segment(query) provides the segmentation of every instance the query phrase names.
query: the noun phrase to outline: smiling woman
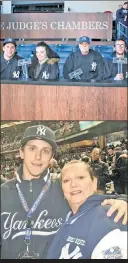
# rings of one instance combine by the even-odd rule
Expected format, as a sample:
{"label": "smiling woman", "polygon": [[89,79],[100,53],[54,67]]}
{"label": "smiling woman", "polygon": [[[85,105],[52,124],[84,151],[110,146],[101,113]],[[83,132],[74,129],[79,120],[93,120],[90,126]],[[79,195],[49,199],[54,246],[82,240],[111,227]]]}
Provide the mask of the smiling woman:
{"label": "smiling woman", "polygon": [[62,187],[64,194],[65,198],[67,199],[72,210],[74,214],[77,212],[80,206],[87,198],[93,194],[96,188],[97,180],[97,179],[94,175],[92,170],[89,165],[84,163],[85,162],[77,161],[74,160],[72,161],[63,167],[61,174],[62,178]]}
{"label": "smiling woman", "polygon": [[36,80],[41,80],[43,81],[44,79],[57,80],[59,77],[59,69],[58,65],[59,57],[45,42],[39,42],[36,47],[36,51],[33,58],[32,63],[32,64],[29,69],[29,75],[31,79]]}
{"label": "smiling woman", "polygon": [[106,212],[109,208],[100,206],[103,199],[106,198],[105,195],[98,194],[97,185],[97,179],[96,175],[88,164],[81,161],[74,160],[65,165],[61,172],[62,186],[63,192],[65,197],[70,205],[71,211],[68,213],[65,221],[57,233],[49,250],[47,258],[50,259],[80,259],[78,258],[87,259],[127,259],[127,227],[125,226],[122,227],[121,222],[117,224],[113,222],[112,218],[107,217]]}

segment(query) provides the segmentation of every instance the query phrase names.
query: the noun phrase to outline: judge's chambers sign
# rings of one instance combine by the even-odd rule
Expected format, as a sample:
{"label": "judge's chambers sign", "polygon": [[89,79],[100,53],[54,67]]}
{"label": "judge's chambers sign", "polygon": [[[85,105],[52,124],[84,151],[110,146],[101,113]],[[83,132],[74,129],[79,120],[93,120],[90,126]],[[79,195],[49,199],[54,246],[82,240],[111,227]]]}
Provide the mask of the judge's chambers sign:
{"label": "judge's chambers sign", "polygon": [[99,39],[112,39],[112,15],[104,13],[70,13],[52,14],[54,13],[46,14],[41,14],[35,13],[31,14],[23,13],[21,14],[13,14],[7,15],[5,14],[1,15],[1,23],[0,21],[1,29],[1,39],[8,37],[15,38],[34,38],[32,39],[41,38],[76,38],[81,36],[86,35],[92,38]]}

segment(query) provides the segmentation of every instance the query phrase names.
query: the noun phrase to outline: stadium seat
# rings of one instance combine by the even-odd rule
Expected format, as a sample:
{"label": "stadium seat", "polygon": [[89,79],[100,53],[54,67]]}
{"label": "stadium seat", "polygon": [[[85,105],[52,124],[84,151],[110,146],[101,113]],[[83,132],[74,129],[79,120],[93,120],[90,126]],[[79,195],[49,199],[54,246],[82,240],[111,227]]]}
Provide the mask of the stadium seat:
{"label": "stadium seat", "polygon": [[59,63],[60,63],[64,64],[68,56],[66,57],[61,57],[59,54],[60,58]]}
{"label": "stadium seat", "polygon": [[59,67],[59,74],[60,72],[59,78],[62,79],[63,77],[63,63],[58,63]]}
{"label": "stadium seat", "polygon": [[50,48],[54,51],[56,52],[56,45],[54,44],[49,44]]}
{"label": "stadium seat", "polygon": [[34,53],[36,45],[34,44],[20,44],[19,46],[18,44],[17,50],[17,54],[22,57],[25,58],[29,57]]}
{"label": "stadium seat", "polygon": [[22,50],[26,50],[35,51],[35,49],[36,45],[34,44],[19,44],[17,48],[17,49],[21,51]]}
{"label": "stadium seat", "polygon": [[104,59],[112,59],[112,52],[101,52],[99,53],[103,56],[101,57],[104,57]]}
{"label": "stadium seat", "polygon": [[66,52],[72,52],[74,49],[74,45],[70,44],[60,44],[56,45],[56,51],[58,52],[60,51],[63,52],[61,51]]}
{"label": "stadium seat", "polygon": [[27,52],[21,51],[19,51],[17,52],[18,56],[19,56],[23,58],[28,58],[33,56],[33,54],[28,51],[29,52],[25,51]]}
{"label": "stadium seat", "polygon": [[64,57],[64,58],[68,56],[68,55],[72,53],[73,52],[62,51],[58,51],[57,53],[60,57]]}
{"label": "stadium seat", "polygon": [[108,53],[108,52],[112,53],[113,51],[113,46],[111,45],[112,46],[108,45],[97,45],[96,50],[101,53],[105,52]]}

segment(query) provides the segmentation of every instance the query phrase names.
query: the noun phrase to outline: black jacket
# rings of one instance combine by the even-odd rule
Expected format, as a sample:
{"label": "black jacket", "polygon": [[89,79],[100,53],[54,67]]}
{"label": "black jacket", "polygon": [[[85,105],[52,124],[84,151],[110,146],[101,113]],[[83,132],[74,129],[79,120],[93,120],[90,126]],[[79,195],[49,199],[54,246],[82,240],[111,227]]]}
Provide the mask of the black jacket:
{"label": "black jacket", "polygon": [[22,67],[20,66],[18,66],[18,60],[22,58],[15,54],[9,61],[7,61],[5,60],[3,54],[1,54],[1,59],[0,57],[1,62],[0,73],[0,79],[3,80],[16,79],[14,80],[21,79],[22,77]]}
{"label": "black jacket", "polygon": [[[55,233],[59,228],[62,222],[69,210],[68,202],[65,202],[63,194],[61,190],[60,182],[59,181],[55,182],[52,182],[50,188],[33,214],[34,225],[32,239],[30,247],[29,247],[31,251],[34,251],[40,255],[40,258],[44,258],[48,248],[51,243]],[[26,212],[23,207],[20,201],[16,186],[17,179],[14,179],[6,183],[2,184],[1,189],[1,233],[2,241],[1,258],[5,259],[15,259],[19,253],[26,250],[24,242],[24,237],[23,232],[25,229]],[[33,203],[37,198],[45,184],[44,177],[46,174],[46,170],[42,175],[41,179],[34,179],[30,181],[24,180],[22,178],[22,166],[18,172],[20,175],[21,183],[19,183],[21,189],[30,209]]]}
{"label": "black jacket", "polygon": [[63,74],[65,79],[70,79],[69,74],[70,73],[78,69],[81,69],[83,73],[80,75],[80,79],[88,81],[92,79],[97,80],[103,80],[109,78],[110,74],[109,70],[105,67],[105,63],[103,58],[100,53],[91,49],[90,49],[88,54],[86,55],[82,55],[81,51],[79,50],[70,54],[66,60],[63,69]]}
{"label": "black jacket", "polygon": [[108,166],[106,163],[100,160],[95,161],[91,160],[91,165],[92,167],[95,171],[98,177],[98,189],[101,190],[105,190],[106,183],[109,183],[111,180],[109,173]]}
{"label": "black jacket", "polygon": [[[113,59],[111,60],[107,60],[106,63],[107,63],[110,70],[111,75],[110,78],[115,78],[118,73],[118,64],[117,63],[113,63]],[[124,78],[124,79],[128,78],[127,74],[128,74],[127,64],[123,64],[122,67],[122,71]],[[116,57],[116,53],[114,51],[112,57],[112,58]],[[127,52],[125,52],[124,55],[125,58],[127,58]]]}
{"label": "black jacket", "polygon": [[[33,80],[41,81],[48,80],[58,80],[59,78],[59,69],[58,64],[57,62],[52,64],[51,64],[48,59],[48,61],[47,61],[43,64],[41,66],[38,64],[34,65],[34,64],[31,65],[29,69],[29,77]],[[38,70],[38,74],[37,75],[37,70]],[[38,69],[37,68],[38,66]]]}
{"label": "black jacket", "polygon": [[121,8],[118,10],[117,9],[116,16],[116,21],[117,23],[120,22],[126,26],[128,25],[128,15],[126,21],[124,21],[126,14],[127,16],[128,10],[127,9]]}

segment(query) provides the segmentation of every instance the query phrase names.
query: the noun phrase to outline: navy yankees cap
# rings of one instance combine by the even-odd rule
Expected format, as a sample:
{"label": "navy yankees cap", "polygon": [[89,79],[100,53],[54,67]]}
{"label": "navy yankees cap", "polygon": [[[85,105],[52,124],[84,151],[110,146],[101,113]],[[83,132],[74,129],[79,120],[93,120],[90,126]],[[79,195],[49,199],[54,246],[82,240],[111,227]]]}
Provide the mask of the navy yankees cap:
{"label": "navy yankees cap", "polygon": [[84,42],[87,42],[89,45],[91,43],[91,39],[90,38],[86,36],[83,36],[79,38],[79,42],[80,44]]}
{"label": "navy yankees cap", "polygon": [[10,38],[6,38],[3,42],[3,46],[4,45],[8,43],[11,43],[15,45],[16,47],[16,43],[15,39]]}
{"label": "navy yankees cap", "polygon": [[54,152],[56,151],[58,147],[56,143],[55,134],[50,128],[43,125],[35,125],[37,126],[32,126],[27,128],[24,133],[23,138],[21,140],[21,146],[23,146],[30,140],[36,139],[41,140],[43,140],[49,143],[52,147]]}

